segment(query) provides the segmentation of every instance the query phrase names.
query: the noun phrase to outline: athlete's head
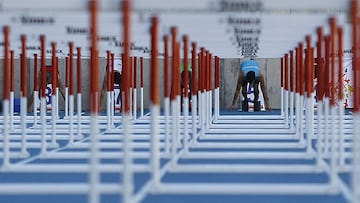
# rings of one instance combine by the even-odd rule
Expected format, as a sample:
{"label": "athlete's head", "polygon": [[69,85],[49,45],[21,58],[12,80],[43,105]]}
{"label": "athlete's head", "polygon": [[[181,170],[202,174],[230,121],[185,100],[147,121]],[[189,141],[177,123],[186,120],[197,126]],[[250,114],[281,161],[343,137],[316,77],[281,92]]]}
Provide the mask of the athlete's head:
{"label": "athlete's head", "polygon": [[246,76],[246,81],[250,83],[252,83],[255,79],[255,72],[253,71],[249,71]]}

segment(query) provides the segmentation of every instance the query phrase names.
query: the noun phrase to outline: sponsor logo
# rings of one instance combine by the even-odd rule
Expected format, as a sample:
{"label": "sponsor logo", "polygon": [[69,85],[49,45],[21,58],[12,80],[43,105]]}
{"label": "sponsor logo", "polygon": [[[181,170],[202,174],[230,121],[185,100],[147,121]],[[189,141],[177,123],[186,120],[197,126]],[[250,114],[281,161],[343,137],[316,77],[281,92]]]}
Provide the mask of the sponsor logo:
{"label": "sponsor logo", "polygon": [[116,37],[114,36],[98,36],[98,41],[116,41]]}
{"label": "sponsor logo", "polygon": [[[40,50],[40,46],[26,46],[26,50]],[[20,48],[21,48],[21,47],[20,46]]]}
{"label": "sponsor logo", "polygon": [[70,26],[66,26],[66,33],[69,34],[86,34],[88,33],[88,29],[87,28],[75,27]]}
{"label": "sponsor logo", "polygon": [[51,24],[55,23],[55,19],[52,17],[43,17],[27,16],[22,16],[20,19],[22,24]]}
{"label": "sponsor logo", "polygon": [[242,18],[228,17],[227,22],[231,25],[235,24],[236,26],[236,24],[247,25],[257,25],[261,23],[261,22],[260,18]]}
{"label": "sponsor logo", "polygon": [[237,12],[246,11],[251,12],[262,11],[263,9],[263,5],[262,1],[256,0],[222,0],[220,1],[219,2],[219,10],[222,11],[239,11]]}

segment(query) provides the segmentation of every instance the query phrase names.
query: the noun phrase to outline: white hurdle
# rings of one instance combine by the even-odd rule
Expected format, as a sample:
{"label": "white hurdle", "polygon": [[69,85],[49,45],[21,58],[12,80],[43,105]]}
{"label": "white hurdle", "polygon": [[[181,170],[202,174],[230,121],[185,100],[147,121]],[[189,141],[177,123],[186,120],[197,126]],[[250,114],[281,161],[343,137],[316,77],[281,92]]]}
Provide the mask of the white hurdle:
{"label": "white hurdle", "polygon": [[[174,26],[170,29],[172,40],[172,78],[168,78],[169,74],[168,35],[164,36],[164,88],[163,107],[160,101],[160,79],[158,42],[160,18],[154,16],[151,20],[151,54],[149,75],[150,85],[150,113],[144,115],[143,84],[140,90],[141,116],[137,117],[136,85],[131,86],[131,76],[130,32],[131,0],[122,1],[123,36],[124,40],[122,109],[118,121],[114,126],[114,91],[108,86],[106,115],[98,115],[98,69],[99,61],[97,40],[98,36],[98,1],[90,0],[91,53],[90,90],[90,114],[82,113],[81,79],[81,55],[78,47],[78,75],[77,118],[74,117],[73,73],[72,44],[68,63],[70,77],[68,117],[58,119],[56,92],[53,92],[52,115],[46,115],[45,82],[45,35],[40,36],[41,50],[41,106],[39,122],[34,108],[34,115],[26,115],[27,98],[25,89],[22,89],[20,117],[10,112],[10,101],[8,47],[9,27],[5,27],[4,93],[3,114],[0,118],[0,143],[2,163],[0,170],[1,175],[15,174],[39,176],[57,174],[86,176],[85,180],[76,182],[70,179],[63,183],[28,182],[14,179],[14,183],[0,182],[0,200],[2,195],[64,195],[81,195],[87,195],[87,203],[101,203],[104,195],[114,195],[123,203],[141,203],[149,195],[184,195],[198,198],[198,196],[225,195],[222,200],[226,202],[228,197],[274,195],[282,196],[295,195],[299,198],[312,196],[335,197],[350,203],[360,203],[360,152],[359,75],[359,70],[354,70],[355,90],[353,115],[342,107],[342,88],[336,89],[334,83],[342,78],[341,57],[339,63],[328,53],[342,51],[342,29],[331,24],[332,32],[328,35],[318,28],[318,47],[312,47],[310,35],[306,37],[306,57],[301,41],[296,49],[296,63],[293,57],[293,51],[285,54],[281,61],[281,104],[279,115],[267,113],[256,115],[252,113],[231,113],[220,110],[219,57],[215,56],[214,65],[211,52],[202,47],[198,51],[196,42],[192,43],[192,74],[191,116],[188,95],[181,100],[180,47],[184,47],[184,87],[188,82],[188,47],[190,36],[184,35],[180,42],[177,37],[178,28]],[[320,63],[318,71],[325,76],[318,79],[317,100],[315,104],[314,69],[315,52]],[[22,51],[22,71],[26,72],[26,52]],[[54,69],[53,75],[58,73],[55,53],[52,59]],[[108,61],[108,81],[110,85],[112,75]],[[181,178],[170,180],[166,177],[181,174]],[[304,181],[298,178],[307,175],[314,178]],[[51,149],[49,144],[58,142],[58,148]],[[104,181],[103,176],[111,175],[111,182]],[[168,86],[168,81],[172,81],[171,96]],[[143,68],[143,61],[140,57],[141,73]],[[55,42],[51,52],[56,53]],[[41,126],[27,125],[38,122]],[[10,127],[11,114],[14,127]],[[188,174],[192,181],[184,180]],[[271,179],[261,179],[264,174]],[[215,69],[215,81],[211,80]],[[54,90],[58,86],[53,79]],[[204,174],[209,180],[201,179]],[[162,106],[165,113],[159,113]],[[287,176],[284,180],[276,177]],[[335,36],[339,44],[335,46]],[[138,177],[145,174],[151,177]],[[334,27],[339,28],[335,34]],[[23,50],[27,45],[23,42]],[[355,58],[355,66],[359,61]]]}

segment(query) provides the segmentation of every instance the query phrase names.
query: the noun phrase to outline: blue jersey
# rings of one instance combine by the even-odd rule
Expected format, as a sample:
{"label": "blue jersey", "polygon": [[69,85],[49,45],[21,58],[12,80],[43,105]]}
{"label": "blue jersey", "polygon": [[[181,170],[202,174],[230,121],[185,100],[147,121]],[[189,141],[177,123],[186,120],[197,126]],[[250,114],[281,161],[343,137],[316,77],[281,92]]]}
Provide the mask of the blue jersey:
{"label": "blue jersey", "polygon": [[242,62],[240,66],[240,70],[244,71],[244,76],[246,76],[248,72],[253,71],[255,74],[255,79],[258,79],[259,73],[259,64],[254,60],[246,60]]}

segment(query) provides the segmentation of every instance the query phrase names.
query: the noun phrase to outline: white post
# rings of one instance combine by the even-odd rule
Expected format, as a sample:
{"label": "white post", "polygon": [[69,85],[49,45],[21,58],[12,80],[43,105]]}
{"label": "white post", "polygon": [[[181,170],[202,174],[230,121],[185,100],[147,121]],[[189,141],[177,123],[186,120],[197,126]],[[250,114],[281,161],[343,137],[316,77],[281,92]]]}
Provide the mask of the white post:
{"label": "white post", "polygon": [[108,91],[106,93],[107,98],[106,101],[107,106],[106,104],[107,116],[107,129],[109,130],[111,127],[111,93],[112,92]]}
{"label": "white post", "polygon": [[[56,118],[59,119],[60,119],[59,114],[59,97],[61,96],[57,96],[55,100],[55,110]],[[59,88],[57,86],[56,88],[56,92],[58,92],[59,94],[58,95],[62,94],[59,92]]]}
{"label": "white post", "polygon": [[179,118],[178,120],[179,114],[179,106],[178,97],[177,95],[176,99],[172,100],[171,103],[172,122],[172,137],[171,141],[172,141],[171,160],[172,165],[174,168],[177,164],[177,160],[176,157],[179,139]]}
{"label": "white post", "polygon": [[132,92],[133,94],[133,89],[131,88],[129,88],[129,101],[130,111],[129,109],[130,118],[135,119],[131,116],[133,116],[132,110],[134,109],[132,108],[133,102],[133,96]]}
{"label": "white post", "polygon": [[[199,115],[199,122],[200,134],[202,135],[204,133],[203,129],[204,131],[203,126],[203,104],[202,100],[203,100],[201,91],[198,91],[199,105],[199,109],[198,107],[199,113],[198,111]],[[197,141],[197,138],[196,139]]]}
{"label": "white post", "polygon": [[89,195],[90,203],[98,203],[100,202],[99,185],[100,180],[99,167],[99,149],[98,130],[99,132],[98,125],[98,117],[97,113],[91,113],[91,126],[90,139],[91,143],[90,148],[91,151],[89,159],[90,161],[90,168],[89,166],[90,171],[89,178],[90,190]]}
{"label": "white post", "polygon": [[159,146],[160,142],[159,137],[159,121],[160,107],[157,105],[151,104],[151,168],[153,183],[153,185],[156,189],[156,187],[160,186],[160,182],[161,177],[160,170],[160,150]]}
{"label": "white post", "polygon": [[27,123],[26,119],[27,109],[27,98],[22,96],[21,99],[20,113],[21,115],[21,128],[22,136],[21,151],[20,156],[21,158],[25,158],[29,156],[29,154],[27,150]]}
{"label": "white post", "polygon": [[39,92],[38,91],[34,91],[33,98],[33,108],[34,124],[36,127],[37,123],[37,114],[38,98],[39,94],[38,94]]}
{"label": "white post", "polygon": [[284,117],[284,89],[285,88],[281,87],[281,93],[280,91],[281,99],[281,117]]}
{"label": "white post", "polygon": [[316,146],[317,152],[317,168],[320,169],[321,169],[322,162],[323,158],[323,143],[324,139],[323,132],[323,113],[324,105],[323,107],[323,102],[322,100],[317,102],[317,140],[317,148]]}
{"label": "white post", "polygon": [[325,97],[324,100],[324,156],[327,156],[329,152],[330,145],[329,138],[329,110],[330,112],[329,108],[330,104],[329,103],[329,98]]}
{"label": "white post", "polygon": [[123,159],[123,188],[124,186],[123,193],[123,197],[122,195],[123,201],[121,202],[133,202],[132,199],[133,190],[134,190],[133,176],[132,161],[133,163],[132,156],[132,138],[131,140],[132,133],[131,120],[130,122],[131,116],[131,114],[127,112],[126,111],[122,117],[123,119],[124,134],[123,137],[123,150],[124,154]]}
{"label": "white post", "polygon": [[51,140],[50,147],[54,147],[54,148],[59,146],[56,141],[56,123],[57,119],[56,112],[56,105],[57,95],[52,95],[51,99],[51,103],[52,109],[51,107],[52,119],[52,136]]}
{"label": "white post", "polygon": [[335,106],[330,106],[331,116],[331,156],[330,163],[331,161],[330,174],[330,185],[331,189],[336,189],[337,185],[338,185],[337,176],[337,164],[338,166],[337,157],[337,146],[338,144],[336,124],[336,117],[338,117],[337,112]]}
{"label": "white post", "polygon": [[211,109],[210,102],[210,96],[209,91],[204,91],[205,100],[206,102],[205,101],[205,106],[204,106],[206,110],[204,111],[205,115],[205,123],[204,123],[206,127],[206,129],[207,131],[210,127],[210,114],[211,110],[209,109]]}
{"label": "white post", "polygon": [[206,129],[207,115],[207,104],[206,91],[204,90],[202,94],[202,107],[203,105],[202,109],[203,119],[202,127],[204,134]]}
{"label": "white post", "polygon": [[144,115],[144,98],[143,87],[141,87],[140,90],[140,116],[143,117]]}
{"label": "white post", "polygon": [[304,125],[303,123],[304,111],[304,95],[300,95],[299,108],[299,119],[300,123],[299,127],[300,143],[305,143]]}
{"label": "white post", "polygon": [[135,87],[133,90],[133,116],[135,120],[137,117],[137,90]]}
{"label": "white post", "polygon": [[211,90],[207,92],[208,96],[208,120],[207,129],[211,128],[210,127],[210,125],[212,121],[213,110],[212,97],[212,90]]}
{"label": "white post", "polygon": [[313,132],[314,114],[314,104],[313,102],[314,94],[313,91],[310,96],[306,98],[306,119],[307,137],[307,142],[306,153],[309,157],[311,155],[312,141]]}
{"label": "white post", "polygon": [[14,120],[14,92],[12,91],[10,91],[10,109],[9,113],[10,119],[10,130],[13,130]]}
{"label": "white post", "polygon": [[115,104],[115,98],[114,91],[111,91],[110,94],[110,101],[111,101],[110,105],[111,121],[110,120],[111,124],[111,127],[114,128],[115,128],[114,121]]}
{"label": "white post", "polygon": [[74,114],[74,95],[71,94],[69,97],[69,140],[68,145],[70,145],[70,146],[74,144],[74,134],[73,132],[74,130],[73,122],[74,118],[73,120]]}
{"label": "white post", "polygon": [[197,116],[198,118],[197,113],[197,97],[196,95],[192,95],[192,142],[195,143],[197,142]]}
{"label": "white post", "polygon": [[41,102],[40,107],[40,111],[41,129],[41,148],[41,153],[42,155],[46,154],[47,150],[46,131],[46,117],[45,119],[46,113],[46,99],[45,97],[41,97],[40,102]]}
{"label": "white post", "polygon": [[289,128],[289,91],[285,91],[284,105],[285,117],[285,122],[284,124],[285,128]]}
{"label": "white post", "polygon": [[[164,100],[164,108],[165,126],[165,136],[164,134],[165,142],[165,151],[164,149],[165,154],[169,154],[170,152],[170,132],[169,128],[170,122],[169,123],[170,106],[170,101],[169,97],[165,97]],[[143,114],[143,111],[142,112]]]}
{"label": "white post", "polygon": [[289,118],[290,122],[290,129],[293,130],[294,128],[294,93],[292,90],[290,93],[290,120]]}
{"label": "white post", "polygon": [[69,114],[68,115],[69,101],[69,92],[68,87],[65,87],[65,113],[64,118],[67,119]]}
{"label": "white post", "polygon": [[345,166],[345,144],[344,127],[344,101],[342,100],[340,100],[339,111],[339,124],[338,128],[339,130],[338,136],[339,134],[339,143],[340,141],[339,148],[339,156],[340,164],[339,164],[341,168],[344,168]]}
{"label": "white post", "polygon": [[3,112],[4,118],[3,143],[3,168],[6,168],[10,166],[10,148],[9,129],[9,100],[4,100],[3,103]]}
{"label": "white post", "polygon": [[215,91],[215,101],[214,99],[215,105],[215,120],[216,122],[219,118],[219,114],[220,108],[219,104],[220,106],[219,98],[220,100],[219,95],[219,88],[216,88]]}
{"label": "white post", "polygon": [[175,118],[176,122],[176,136],[177,140],[176,138],[178,144],[177,147],[181,147],[182,146],[181,143],[180,129],[180,125],[181,119],[180,121],[181,109],[180,107],[181,103],[181,98],[179,94],[177,97],[176,95],[176,108],[175,110],[176,114]]}
{"label": "white post", "polygon": [[188,97],[184,97],[183,100],[183,107],[184,123],[183,127],[184,127],[183,133],[184,133],[183,139],[184,147],[184,152],[187,153],[189,152],[189,140],[188,123],[189,105],[189,99]]}
{"label": "white post", "polygon": [[77,130],[77,139],[81,139],[83,138],[81,128],[82,127],[81,120],[82,104],[81,106],[82,99],[82,95],[83,94],[79,93],[77,95],[77,119],[78,123]]}
{"label": "white post", "polygon": [[300,128],[301,123],[300,118],[300,107],[301,109],[300,100],[300,95],[297,91],[295,94],[295,125],[296,129],[295,130],[296,134],[299,138],[299,143],[301,143]]}

